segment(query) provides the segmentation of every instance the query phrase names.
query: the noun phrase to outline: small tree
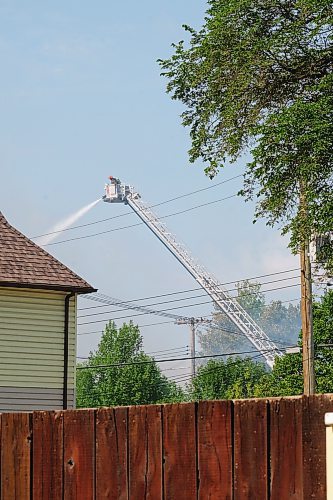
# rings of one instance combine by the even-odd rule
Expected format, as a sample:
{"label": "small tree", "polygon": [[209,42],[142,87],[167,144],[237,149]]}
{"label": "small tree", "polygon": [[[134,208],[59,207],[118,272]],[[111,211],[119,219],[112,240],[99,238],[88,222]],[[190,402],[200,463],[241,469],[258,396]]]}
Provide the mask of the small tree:
{"label": "small tree", "polygon": [[225,361],[209,361],[206,365],[199,368],[197,374],[188,388],[190,397],[195,400],[218,399],[246,398],[253,397],[255,388],[257,383],[266,373],[265,366],[261,363],[256,363],[249,358],[241,359],[242,358],[234,359],[229,358]]}
{"label": "small tree", "polygon": [[90,354],[88,361],[78,366],[77,375],[77,407],[84,407],[149,404],[153,403],[177,401],[183,398],[183,394],[180,388],[174,383],[168,380],[161,372],[153,358],[144,353],[142,346],[142,339],[138,327],[129,322],[118,329],[114,322],[108,322],[96,352]]}

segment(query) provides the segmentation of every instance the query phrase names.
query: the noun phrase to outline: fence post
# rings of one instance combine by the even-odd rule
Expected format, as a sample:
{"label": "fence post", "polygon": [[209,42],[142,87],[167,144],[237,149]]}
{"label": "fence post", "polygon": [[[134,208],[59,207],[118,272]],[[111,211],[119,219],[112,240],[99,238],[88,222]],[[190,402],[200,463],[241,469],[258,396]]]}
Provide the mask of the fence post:
{"label": "fence post", "polygon": [[326,468],[327,496],[327,500],[333,500],[333,413],[325,413],[326,437]]}

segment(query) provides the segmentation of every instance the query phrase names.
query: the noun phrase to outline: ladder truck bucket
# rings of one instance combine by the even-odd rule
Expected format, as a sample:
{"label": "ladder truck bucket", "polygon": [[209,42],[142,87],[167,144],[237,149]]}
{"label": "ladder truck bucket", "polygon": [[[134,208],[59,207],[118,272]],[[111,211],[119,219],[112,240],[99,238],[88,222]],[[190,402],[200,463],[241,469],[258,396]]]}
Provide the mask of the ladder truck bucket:
{"label": "ladder truck bucket", "polygon": [[122,184],[120,180],[110,175],[109,182],[105,186],[104,191],[105,189],[105,194],[102,199],[106,202],[111,203],[127,203],[127,197],[129,195],[138,197],[138,194],[134,192],[134,187]]}

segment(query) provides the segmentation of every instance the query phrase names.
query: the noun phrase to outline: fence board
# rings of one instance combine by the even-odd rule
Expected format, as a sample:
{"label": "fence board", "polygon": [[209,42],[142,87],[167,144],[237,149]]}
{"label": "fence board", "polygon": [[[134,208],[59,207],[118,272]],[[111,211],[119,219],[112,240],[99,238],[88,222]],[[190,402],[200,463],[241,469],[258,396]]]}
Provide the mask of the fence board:
{"label": "fence board", "polygon": [[197,495],[197,461],[196,457],[197,453],[196,446],[196,411],[194,402],[186,404],[181,404],[165,405],[162,412],[163,418],[163,444],[164,466],[164,494],[165,500],[185,500],[196,499]]}
{"label": "fence board", "polygon": [[232,401],[203,401],[198,403],[198,460],[199,476],[200,480],[199,485],[199,500],[222,498],[228,500],[232,498]]}
{"label": "fence board", "polygon": [[234,500],[257,499],[264,500],[268,499],[268,479],[267,434],[267,404],[266,400],[246,400],[242,401],[235,401],[234,406]]}
{"label": "fence board", "polygon": [[215,499],[238,500],[258,499],[283,500],[324,500],[326,495],[326,461],[324,413],[333,410],[333,395],[318,395],[311,397],[285,398],[268,400],[214,401],[196,403],[92,410],[0,414],[0,446],[1,500],[142,500],[193,500]]}
{"label": "fence board", "polygon": [[116,500],[128,500],[128,479],[127,475],[128,463],[127,455],[128,429],[128,408],[111,408],[109,409],[98,409],[96,415],[96,500],[112,499]]}
{"label": "fence board", "polygon": [[30,474],[31,466],[30,462],[31,446],[31,419],[29,413],[20,413],[16,414],[2,414],[1,457],[1,500],[30,500]]}
{"label": "fence board", "polygon": [[33,417],[33,500],[58,500],[62,498],[63,494],[63,416],[62,412],[34,412]]}
{"label": "fence board", "polygon": [[315,395],[317,396],[303,397],[303,459],[304,481],[304,498],[309,499],[322,500],[326,500],[326,432],[324,424],[323,425],[325,412],[333,411],[333,395]]}
{"label": "fence board", "polygon": [[162,496],[162,440],[161,417],[161,407],[157,406],[138,406],[129,408],[129,499],[134,500],[140,499],[159,500]]}
{"label": "fence board", "polygon": [[271,500],[280,500],[285,498],[292,500],[303,500],[303,464],[302,441],[302,398],[295,399],[289,398],[270,401],[270,440],[271,462]]}
{"label": "fence board", "polygon": [[64,500],[93,500],[94,496],[94,455],[95,447],[94,410],[67,410],[64,414]]}

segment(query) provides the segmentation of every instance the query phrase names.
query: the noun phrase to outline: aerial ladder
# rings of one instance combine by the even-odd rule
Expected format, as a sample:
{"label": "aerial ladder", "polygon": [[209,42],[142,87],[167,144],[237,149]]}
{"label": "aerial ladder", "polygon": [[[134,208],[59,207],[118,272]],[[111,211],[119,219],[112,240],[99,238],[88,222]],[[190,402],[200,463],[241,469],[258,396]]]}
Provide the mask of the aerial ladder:
{"label": "aerial ladder", "polygon": [[169,231],[163,222],[156,216],[148,205],[142,201],[139,193],[135,191],[133,187],[122,183],[119,179],[109,176],[109,182],[105,187],[105,194],[102,200],[109,203],[123,203],[129,205],[142,221],[192,276],[205,291],[212,300],[232,322],[248,339],[261,354],[270,368],[274,367],[274,361],[276,356],[282,356],[282,353],[261,328],[238,302],[235,298],[228,294],[221,286],[218,280],[210,274],[199,264],[195,261],[183,245],[178,242],[175,237]]}

